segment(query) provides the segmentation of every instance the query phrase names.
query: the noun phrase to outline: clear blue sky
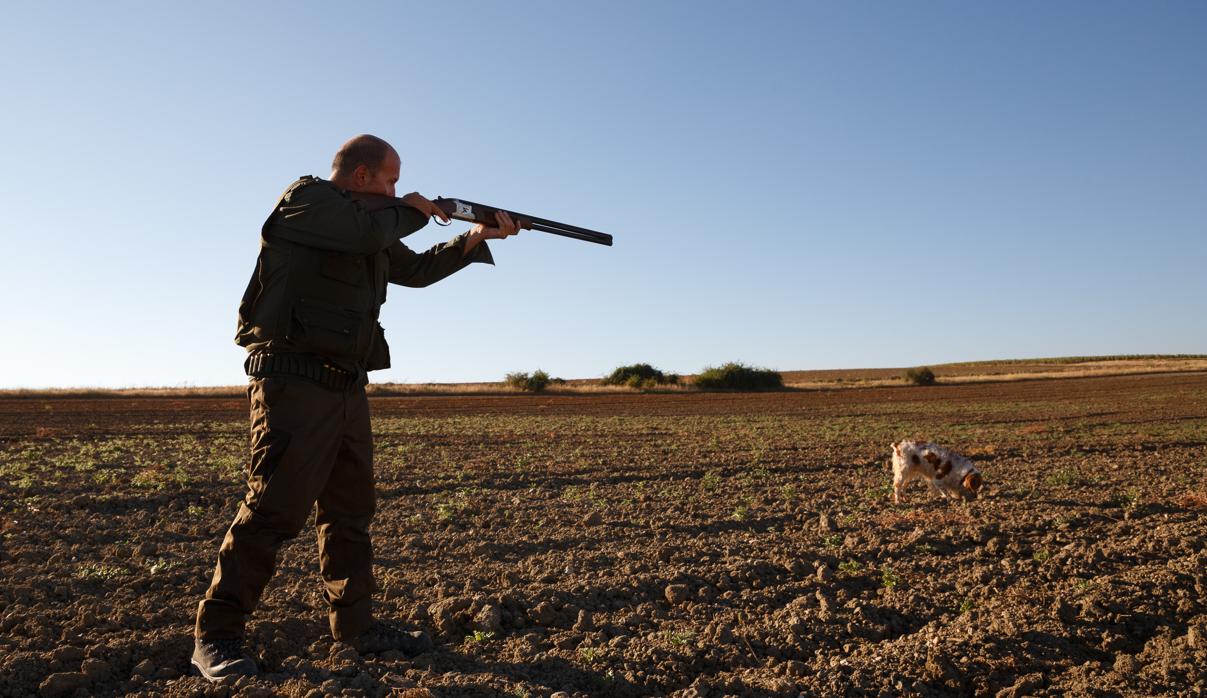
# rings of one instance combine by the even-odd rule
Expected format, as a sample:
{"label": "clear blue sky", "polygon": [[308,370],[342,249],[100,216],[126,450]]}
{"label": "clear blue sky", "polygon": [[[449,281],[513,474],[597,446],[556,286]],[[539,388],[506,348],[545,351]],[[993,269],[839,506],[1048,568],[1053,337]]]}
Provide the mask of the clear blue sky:
{"label": "clear blue sky", "polygon": [[[1207,3],[1086,2],[478,3],[10,3],[0,24],[3,104],[0,114],[0,289],[3,306],[0,387],[240,384],[242,350],[233,343],[236,305],[254,264],[259,227],[279,192],[299,174],[327,175],[332,154],[346,137],[366,131],[391,140],[404,159],[400,188],[497,204],[615,234],[613,249],[536,233],[493,244],[497,267],[475,266],[425,290],[393,287],[382,314],[396,365],[376,381],[495,381],[508,371],[544,368],[554,375],[589,378],[638,360],[684,374],[733,359],[780,369],[909,365],[1002,357],[1207,351]],[[405,241],[423,249],[455,232],[430,225]]]}

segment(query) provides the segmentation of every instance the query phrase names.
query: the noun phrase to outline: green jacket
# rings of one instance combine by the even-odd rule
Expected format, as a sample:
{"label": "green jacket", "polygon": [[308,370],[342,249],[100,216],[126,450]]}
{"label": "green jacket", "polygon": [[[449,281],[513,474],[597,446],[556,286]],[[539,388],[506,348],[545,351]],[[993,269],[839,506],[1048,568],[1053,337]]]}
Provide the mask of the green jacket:
{"label": "green jacket", "polygon": [[399,240],[425,226],[429,218],[416,209],[400,204],[371,210],[328,181],[306,175],[289,186],[261,229],[261,248],[254,271],[239,307],[236,342],[251,352],[264,351],[314,354],[349,370],[370,371],[390,367],[389,352],[378,317],[381,305],[385,302],[387,282],[416,288],[430,285],[475,262],[494,263],[486,243],[481,243],[467,256],[463,254],[464,234],[419,254],[407,248]]}

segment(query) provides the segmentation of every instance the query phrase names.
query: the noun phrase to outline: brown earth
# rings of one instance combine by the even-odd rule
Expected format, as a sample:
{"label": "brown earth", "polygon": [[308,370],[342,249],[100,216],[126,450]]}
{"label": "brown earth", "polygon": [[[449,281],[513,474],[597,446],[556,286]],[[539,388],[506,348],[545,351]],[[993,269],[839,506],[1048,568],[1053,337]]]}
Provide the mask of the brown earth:
{"label": "brown earth", "polygon": [[[265,675],[228,686],[211,686],[188,674],[192,617],[240,495],[247,427],[243,400],[227,398],[0,399],[0,695],[428,695],[445,696],[846,695],[1204,695],[1207,663],[1207,373],[1005,383],[742,394],[695,393],[374,398],[379,508],[375,525],[380,614],[433,632],[439,648],[417,659],[358,654],[327,639],[312,535],[288,545],[248,633]],[[969,455],[986,476],[986,492],[971,504],[946,504],[916,483],[901,507],[890,504],[886,466],[890,441],[925,436]]]}

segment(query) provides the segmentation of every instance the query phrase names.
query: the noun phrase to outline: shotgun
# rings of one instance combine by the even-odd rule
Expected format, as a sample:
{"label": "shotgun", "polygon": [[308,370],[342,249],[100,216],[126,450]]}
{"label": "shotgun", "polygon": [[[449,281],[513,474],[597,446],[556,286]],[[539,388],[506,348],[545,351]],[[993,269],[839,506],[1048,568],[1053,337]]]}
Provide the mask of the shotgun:
{"label": "shotgun", "polygon": [[[476,203],[462,199],[438,197],[432,202],[452,219],[492,226],[496,226],[495,213],[502,210],[519,223],[519,229],[535,230],[612,247],[613,237],[608,234],[551,220]],[[399,199],[382,195],[359,192],[348,192],[353,199],[365,202],[369,207],[381,207],[398,204]]]}

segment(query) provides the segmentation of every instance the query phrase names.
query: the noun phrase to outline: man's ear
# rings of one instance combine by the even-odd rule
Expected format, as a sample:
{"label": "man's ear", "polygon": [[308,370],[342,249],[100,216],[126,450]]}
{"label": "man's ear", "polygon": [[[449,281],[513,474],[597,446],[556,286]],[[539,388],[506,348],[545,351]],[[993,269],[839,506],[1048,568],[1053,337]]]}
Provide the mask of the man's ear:
{"label": "man's ear", "polygon": [[371,173],[366,164],[360,164],[355,169],[353,175],[358,184],[364,184],[372,179]]}

